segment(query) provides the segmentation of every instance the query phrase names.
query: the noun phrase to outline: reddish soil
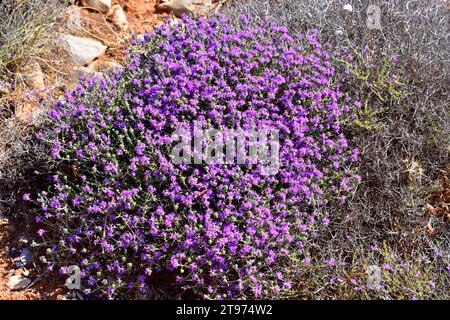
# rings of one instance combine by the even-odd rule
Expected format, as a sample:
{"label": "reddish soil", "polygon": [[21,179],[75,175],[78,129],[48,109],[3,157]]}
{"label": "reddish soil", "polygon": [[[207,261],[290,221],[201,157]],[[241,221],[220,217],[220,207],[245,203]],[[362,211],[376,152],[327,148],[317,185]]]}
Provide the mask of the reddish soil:
{"label": "reddish soil", "polygon": [[160,23],[157,16],[155,14],[155,5],[159,2],[156,0],[136,0],[132,1],[126,0],[115,0],[114,3],[119,3],[124,9],[129,23],[129,27],[131,31],[137,34],[152,30],[153,26]]}
{"label": "reddish soil", "polygon": [[127,41],[132,33],[137,34],[152,31],[154,26],[162,23],[155,14],[155,4],[159,1],[155,0],[112,0],[113,5],[120,4],[123,8],[128,21],[128,29],[123,32],[111,23],[111,17],[107,15],[99,13],[93,10],[81,9],[81,15],[84,27],[72,33],[82,36],[94,37],[101,41],[109,47],[105,56],[99,59],[112,59],[122,63],[123,59],[123,51],[125,50]]}
{"label": "reddish soil", "polygon": [[[59,300],[63,299],[62,293],[62,284],[54,278],[46,277],[39,278],[33,271],[27,270],[24,268],[16,268],[15,263],[7,251],[7,247],[16,245],[18,242],[18,235],[23,234],[24,230],[23,224],[19,223],[15,225],[6,219],[0,217],[0,300],[29,300],[44,299]],[[28,274],[32,282],[29,288],[22,290],[12,291],[7,286],[10,275],[24,275]]]}
{"label": "reddish soil", "polygon": [[15,272],[12,259],[8,255],[6,251],[6,247],[8,242],[8,235],[10,231],[8,227],[8,223],[4,222],[2,218],[0,221],[0,300],[24,300],[37,299],[38,295],[34,290],[30,289],[25,290],[21,291],[11,291],[7,286],[10,271]]}

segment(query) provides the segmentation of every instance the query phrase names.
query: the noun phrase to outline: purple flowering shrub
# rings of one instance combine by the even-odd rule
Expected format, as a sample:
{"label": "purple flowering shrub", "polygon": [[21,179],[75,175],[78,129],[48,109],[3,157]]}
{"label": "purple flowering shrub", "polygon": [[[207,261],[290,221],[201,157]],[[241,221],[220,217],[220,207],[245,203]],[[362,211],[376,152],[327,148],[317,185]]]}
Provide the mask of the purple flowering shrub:
{"label": "purple flowering shrub", "polygon": [[[341,128],[342,123],[354,107],[351,99],[342,93],[334,75],[331,53],[321,48],[313,32],[292,39],[286,28],[244,17],[233,19],[220,16],[208,19],[185,18],[178,24],[161,26],[154,34],[148,33],[135,39],[129,54],[130,62],[127,67],[109,76],[88,78],[49,111],[50,129],[40,137],[51,145],[51,154],[65,169],[52,174],[49,188],[38,196],[39,208],[37,218],[43,251],[41,259],[49,268],[64,272],[69,265],[79,265],[85,290],[112,298],[120,293],[135,289],[145,292],[151,275],[166,270],[177,275],[176,280],[182,289],[204,298],[262,298],[290,288],[292,284],[284,277],[283,266],[291,260],[305,258],[305,244],[328,219],[320,208],[330,203],[344,201],[358,179],[353,168],[358,156],[357,150],[350,148]],[[198,120],[207,128],[266,128],[279,130],[280,168],[275,175],[263,175],[258,164],[174,164],[170,152],[176,142],[172,133],[189,125]]]}

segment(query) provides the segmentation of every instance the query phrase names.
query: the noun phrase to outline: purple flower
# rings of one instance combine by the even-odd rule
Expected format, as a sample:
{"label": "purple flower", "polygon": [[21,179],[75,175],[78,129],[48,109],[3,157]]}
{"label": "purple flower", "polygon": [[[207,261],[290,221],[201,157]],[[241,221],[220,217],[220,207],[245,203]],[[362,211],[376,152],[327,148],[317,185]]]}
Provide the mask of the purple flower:
{"label": "purple flower", "polygon": [[139,142],[136,147],[136,154],[139,155],[143,155],[143,153],[145,149],[145,147],[146,147],[144,143]]}
{"label": "purple flower", "polygon": [[[146,277],[166,269],[174,271],[181,286],[210,298],[257,298],[292,287],[281,267],[289,257],[308,252],[310,240],[331,220],[316,213],[316,206],[344,200],[356,185],[355,165],[359,152],[352,148],[343,133],[344,116],[352,114],[353,99],[339,90],[343,85],[335,78],[331,54],[321,47],[315,30],[293,39],[286,28],[270,21],[258,21],[246,16],[237,19],[219,16],[211,18],[184,18],[180,24],[164,25],[132,42],[134,47],[129,50],[129,64],[119,72],[101,76],[87,77],[49,112],[50,129],[41,138],[50,142],[51,154],[78,168],[70,175],[59,174],[56,181],[50,181],[49,191],[39,194],[39,223],[52,226],[44,244],[55,249],[48,262],[56,264],[63,260],[83,267],[88,286],[112,299],[117,293],[145,289]],[[209,129],[217,129],[236,140],[236,128],[242,128],[241,147],[231,154],[237,161],[229,163],[195,163],[174,161],[172,151],[186,137],[195,137]],[[245,152],[251,145],[252,131],[278,132],[278,167],[272,176]],[[184,149],[196,162],[204,149],[193,143]],[[173,136],[174,131],[185,132],[177,142]],[[307,266],[312,260],[307,256],[303,261]],[[334,258],[327,265],[336,265]],[[277,273],[271,271],[276,265]]]}
{"label": "purple flower", "polygon": [[382,266],[383,269],[393,272],[395,272],[395,269],[388,264],[389,263],[384,263]]}

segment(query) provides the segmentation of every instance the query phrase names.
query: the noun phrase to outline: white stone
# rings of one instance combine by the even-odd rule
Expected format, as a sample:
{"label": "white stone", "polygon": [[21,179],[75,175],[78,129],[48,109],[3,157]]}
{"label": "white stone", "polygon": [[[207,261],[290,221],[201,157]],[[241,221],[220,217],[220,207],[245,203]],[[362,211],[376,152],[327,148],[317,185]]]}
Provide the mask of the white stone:
{"label": "white stone", "polygon": [[82,65],[88,64],[97,58],[105,53],[107,47],[100,42],[96,40],[74,36],[72,35],[63,34],[59,37],[68,54],[77,64]]}
{"label": "white stone", "polygon": [[127,30],[128,26],[128,21],[124,11],[120,5],[116,3],[111,9],[111,20],[113,24],[123,31]]}
{"label": "white stone", "polygon": [[351,4],[347,4],[343,6],[343,10],[349,12],[350,14],[353,10],[353,9]]}
{"label": "white stone", "polygon": [[33,256],[31,252],[31,251],[26,248],[23,248],[19,257],[20,262],[22,262],[25,266],[27,265],[31,265],[33,261]]}
{"label": "white stone", "polygon": [[156,9],[159,10],[167,11],[171,13],[177,17],[180,18],[185,14],[190,15],[192,14],[192,10],[189,6],[191,3],[191,1],[181,0],[171,0],[160,4],[156,6]]}
{"label": "white stone", "polygon": [[7,287],[12,290],[21,290],[26,288],[31,284],[31,280],[20,275],[14,275],[10,277],[8,282]]}
{"label": "white stone", "polygon": [[343,30],[339,29],[335,31],[335,35],[338,37],[342,36],[343,34]]}
{"label": "white stone", "polygon": [[84,7],[92,8],[104,13],[108,12],[111,8],[111,0],[82,0],[81,2]]}
{"label": "white stone", "polygon": [[25,235],[20,235],[22,236],[19,236],[18,240],[19,244],[25,245],[28,244],[29,240],[28,239]]}
{"label": "white stone", "polygon": [[72,31],[80,29],[82,27],[81,8],[77,6],[71,5],[73,6],[69,6],[66,10],[66,17],[67,15],[66,22],[67,29]]}

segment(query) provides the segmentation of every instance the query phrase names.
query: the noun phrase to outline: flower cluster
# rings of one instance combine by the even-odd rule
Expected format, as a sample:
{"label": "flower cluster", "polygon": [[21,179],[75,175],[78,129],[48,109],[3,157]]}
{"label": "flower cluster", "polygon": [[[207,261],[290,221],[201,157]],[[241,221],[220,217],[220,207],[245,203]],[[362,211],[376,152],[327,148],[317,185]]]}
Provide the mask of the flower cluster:
{"label": "flower cluster", "polygon": [[[186,17],[179,23],[163,25],[154,32],[136,37],[129,53],[129,66],[108,76],[88,78],[49,111],[51,129],[39,137],[51,144],[51,155],[61,163],[59,172],[52,175],[49,190],[39,193],[37,221],[43,226],[39,231],[45,251],[41,260],[51,268],[58,268],[62,273],[70,265],[79,265],[84,287],[112,298],[118,293],[135,288],[145,292],[153,274],[166,271],[176,274],[176,280],[183,289],[205,298],[261,298],[271,293],[289,289],[293,285],[285,278],[282,265],[294,257],[304,259],[305,240],[314,235],[318,228],[329,221],[318,209],[331,201],[344,201],[357,179],[352,169],[359,152],[350,148],[341,128],[342,119],[353,109],[352,100],[339,91],[339,84],[335,82],[331,54],[319,46],[314,32],[292,38],[286,29],[271,22],[254,21],[244,16],[237,19],[219,17],[194,19]],[[170,154],[175,143],[172,132],[189,127],[195,120],[208,128],[279,129],[279,154],[281,166],[275,175],[263,175],[257,164],[174,164]]]}

